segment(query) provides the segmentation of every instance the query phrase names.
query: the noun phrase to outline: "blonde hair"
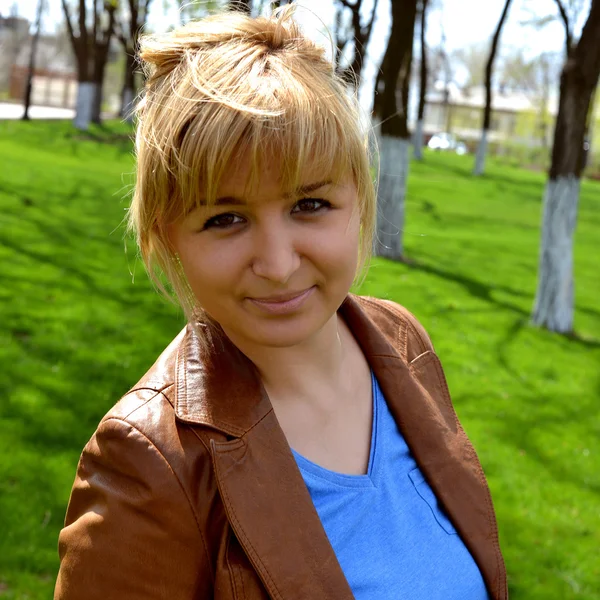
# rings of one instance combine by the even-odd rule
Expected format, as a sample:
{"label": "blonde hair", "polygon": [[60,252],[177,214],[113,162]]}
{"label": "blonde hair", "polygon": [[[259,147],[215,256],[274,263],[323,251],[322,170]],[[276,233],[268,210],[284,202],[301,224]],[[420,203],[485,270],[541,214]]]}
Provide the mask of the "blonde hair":
{"label": "blonde hair", "polygon": [[251,179],[259,179],[261,162],[275,156],[281,160],[281,181],[284,189],[296,189],[306,168],[317,169],[335,180],[351,173],[357,187],[361,227],[360,251],[356,278],[364,271],[370,258],[375,217],[375,191],[370,169],[367,134],[362,130],[357,102],[325,56],[325,51],[303,35],[293,19],[294,6],[285,6],[271,17],[251,18],[239,12],[230,11],[196,21],[162,35],[141,37],[140,56],[147,78],[144,94],[137,107],[138,120],[136,137],[137,179],[129,216],[129,227],[135,234],[143,260],[152,279],[162,291],[161,272],[166,276],[190,323],[202,320],[201,308],[197,306],[180,264],[168,242],[166,226],[192,210],[201,198],[206,204],[215,200],[220,181],[231,162],[248,152],[252,162]]}

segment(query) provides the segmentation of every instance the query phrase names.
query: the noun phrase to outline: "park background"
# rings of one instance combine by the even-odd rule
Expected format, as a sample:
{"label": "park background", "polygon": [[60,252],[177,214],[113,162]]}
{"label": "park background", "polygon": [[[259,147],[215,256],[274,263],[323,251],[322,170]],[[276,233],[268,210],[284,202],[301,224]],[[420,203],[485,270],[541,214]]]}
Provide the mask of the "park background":
{"label": "park background", "polygon": [[[429,0],[426,12],[426,82],[422,159],[410,152],[403,203],[402,254],[394,260],[376,256],[360,293],[392,299],[408,307],[425,325],[444,364],[456,410],[482,461],[494,498],[512,598],[527,600],[600,599],[600,250],[600,114],[592,97],[583,143],[585,160],[573,244],[575,290],[572,327],[560,333],[531,323],[538,281],[543,199],[548,182],[565,51],[564,23],[556,0],[513,0],[501,33],[493,67],[487,157],[482,175],[473,175],[486,101],[485,71],[495,30],[507,1]],[[79,454],[104,413],[142,375],[183,324],[182,314],[153,290],[123,225],[135,175],[126,89],[126,45],[115,33],[109,41],[97,122],[74,125],[79,75],[61,1],[44,0],[38,27],[36,0],[0,4],[0,382],[4,391],[0,406],[0,599],[50,599],[58,566],[57,542]],[[325,46],[330,43],[322,24],[329,26],[338,45],[340,69],[352,64],[356,41],[351,19],[358,7],[361,27],[373,26],[365,49],[359,96],[366,116],[372,111],[375,80],[388,44],[392,13],[389,0],[373,1],[324,0],[300,2],[311,10],[299,16],[306,30]],[[409,97],[405,118],[411,145],[415,140],[421,84],[420,16],[416,12],[410,74],[395,91],[401,104],[403,89]],[[154,2],[144,30],[163,31],[210,10],[213,3]],[[563,4],[575,46],[595,2],[564,0]],[[452,134],[468,151],[428,149],[428,139],[444,131]],[[136,1],[115,3],[116,16],[125,24]],[[32,73],[29,120],[21,120],[28,74]],[[269,2],[256,2],[252,11],[270,11]],[[37,38],[34,66],[30,69],[32,41]],[[140,73],[133,75],[136,91],[142,83]],[[80,3],[66,3],[74,16]]]}

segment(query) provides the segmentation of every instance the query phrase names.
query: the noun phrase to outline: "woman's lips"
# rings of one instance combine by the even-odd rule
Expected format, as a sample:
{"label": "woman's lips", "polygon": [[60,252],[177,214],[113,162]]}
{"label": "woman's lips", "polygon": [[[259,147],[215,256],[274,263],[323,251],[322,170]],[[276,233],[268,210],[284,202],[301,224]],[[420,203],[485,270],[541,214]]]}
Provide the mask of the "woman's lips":
{"label": "woman's lips", "polygon": [[312,287],[300,292],[283,295],[264,298],[247,298],[250,302],[265,312],[272,314],[286,314],[298,310],[305,301],[311,296],[316,286]]}

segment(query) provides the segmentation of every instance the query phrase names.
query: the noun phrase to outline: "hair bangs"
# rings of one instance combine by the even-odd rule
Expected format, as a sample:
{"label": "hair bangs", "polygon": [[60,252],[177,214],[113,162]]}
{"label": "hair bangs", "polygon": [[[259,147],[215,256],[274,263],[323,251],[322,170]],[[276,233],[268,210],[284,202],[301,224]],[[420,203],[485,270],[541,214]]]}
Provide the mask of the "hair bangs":
{"label": "hair bangs", "polygon": [[259,68],[247,70],[243,59],[239,64],[239,73],[228,74],[228,85],[221,88],[218,97],[207,98],[207,93],[196,75],[192,90],[178,90],[178,97],[190,105],[181,112],[188,115],[187,121],[181,121],[172,129],[174,138],[169,145],[173,148],[171,170],[178,189],[169,211],[172,220],[189,212],[200,203],[210,204],[215,201],[222,178],[241,161],[250,161],[248,188],[256,186],[264,169],[274,167],[279,170],[282,190],[290,191],[300,187],[306,177],[317,176],[338,181],[344,176],[355,175],[360,169],[359,161],[364,154],[363,140],[343,124],[349,108],[345,90],[331,90],[331,73],[324,74],[322,86],[315,86],[315,73],[303,73],[301,68],[282,68],[275,56],[267,56]]}

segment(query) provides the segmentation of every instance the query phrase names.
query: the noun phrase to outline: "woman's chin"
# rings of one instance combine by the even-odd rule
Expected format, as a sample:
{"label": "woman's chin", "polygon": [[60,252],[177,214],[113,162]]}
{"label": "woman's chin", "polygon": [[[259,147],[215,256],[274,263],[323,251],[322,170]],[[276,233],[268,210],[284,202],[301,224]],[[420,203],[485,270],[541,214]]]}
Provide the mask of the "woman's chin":
{"label": "woman's chin", "polygon": [[297,319],[301,322],[289,322],[271,323],[266,326],[263,325],[253,330],[248,332],[248,340],[254,345],[273,348],[287,348],[301,345],[317,333],[320,327],[306,323],[305,319]]}

